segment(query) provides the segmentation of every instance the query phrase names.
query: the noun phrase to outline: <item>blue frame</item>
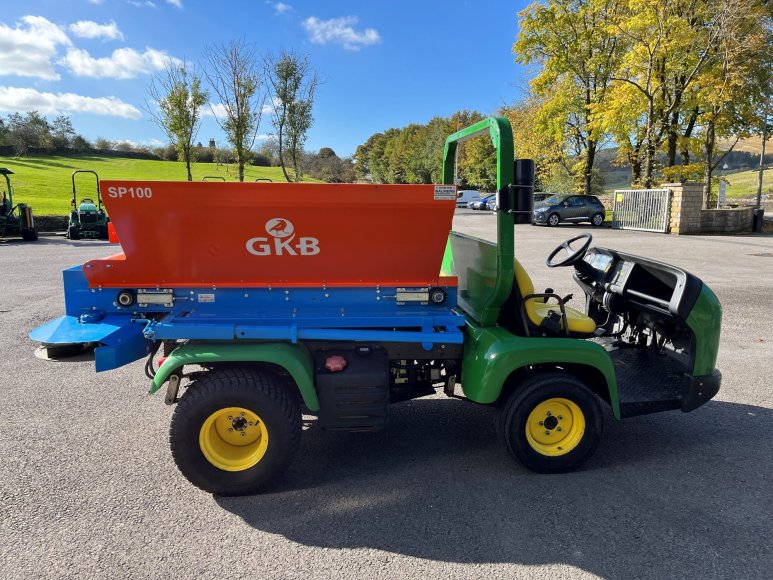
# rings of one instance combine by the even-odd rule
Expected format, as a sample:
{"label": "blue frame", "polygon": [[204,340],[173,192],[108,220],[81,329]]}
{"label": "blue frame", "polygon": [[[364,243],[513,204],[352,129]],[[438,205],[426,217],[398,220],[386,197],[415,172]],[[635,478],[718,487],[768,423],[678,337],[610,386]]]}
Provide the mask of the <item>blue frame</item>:
{"label": "blue frame", "polygon": [[90,288],[80,265],[63,271],[66,315],[32,331],[29,337],[46,344],[101,343],[96,353],[98,371],[116,368],[146,355],[153,341],[164,339],[185,339],[226,341],[255,340],[273,340],[295,342],[306,340],[389,342],[412,342],[422,344],[425,350],[430,350],[434,344],[462,344],[465,318],[454,310],[457,302],[457,288],[452,286],[441,286],[447,297],[443,304],[411,302],[397,303],[397,287],[231,288],[174,288],[172,306],[157,305],[122,307],[116,301],[120,288]]}

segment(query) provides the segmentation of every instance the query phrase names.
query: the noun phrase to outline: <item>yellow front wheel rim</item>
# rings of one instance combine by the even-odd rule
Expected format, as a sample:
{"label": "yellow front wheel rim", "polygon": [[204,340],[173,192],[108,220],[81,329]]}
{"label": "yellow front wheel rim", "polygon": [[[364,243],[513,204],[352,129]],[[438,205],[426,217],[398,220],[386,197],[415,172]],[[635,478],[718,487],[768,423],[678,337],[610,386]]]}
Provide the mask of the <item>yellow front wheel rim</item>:
{"label": "yellow front wheel rim", "polygon": [[559,456],[569,453],[577,447],[582,439],[585,431],[585,417],[578,405],[569,399],[559,398],[552,398],[539,403],[529,415],[526,423],[525,432],[527,440],[532,449],[545,456]]}
{"label": "yellow front wheel rim", "polygon": [[209,415],[202,425],[199,436],[200,448],[205,458],[214,466],[225,471],[242,471],[250,468],[257,464],[265,455],[268,445],[268,432],[264,423],[258,415],[248,409],[240,407],[228,407],[219,410]]}

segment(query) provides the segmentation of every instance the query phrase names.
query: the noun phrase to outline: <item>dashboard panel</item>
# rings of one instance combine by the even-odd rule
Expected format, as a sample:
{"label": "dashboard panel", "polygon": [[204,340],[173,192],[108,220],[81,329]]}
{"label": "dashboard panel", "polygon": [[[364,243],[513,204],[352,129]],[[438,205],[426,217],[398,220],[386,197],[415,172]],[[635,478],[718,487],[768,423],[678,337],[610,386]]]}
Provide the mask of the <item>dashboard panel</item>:
{"label": "dashboard panel", "polygon": [[606,248],[595,247],[589,250],[581,262],[575,266],[575,280],[596,300],[601,301],[606,293],[614,294],[638,310],[643,310],[662,317],[684,319],[688,316],[702,288],[702,281],[684,270],[668,264]]}

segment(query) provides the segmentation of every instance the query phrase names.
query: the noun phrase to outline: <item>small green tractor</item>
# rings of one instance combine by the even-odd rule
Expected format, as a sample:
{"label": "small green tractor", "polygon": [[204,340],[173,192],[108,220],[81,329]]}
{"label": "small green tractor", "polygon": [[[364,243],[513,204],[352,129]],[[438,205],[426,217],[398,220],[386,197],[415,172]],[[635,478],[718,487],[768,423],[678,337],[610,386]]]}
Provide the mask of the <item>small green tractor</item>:
{"label": "small green tractor", "polygon": [[[87,170],[75,170],[72,175],[72,193],[71,208],[66,237],[71,240],[86,239],[108,239],[108,228],[109,218],[105,212],[99,189],[99,177],[95,171]],[[93,198],[84,197],[77,201],[76,182],[76,175],[80,173],[89,173],[94,175],[96,182],[96,203]]]}
{"label": "small green tractor", "polygon": [[4,176],[6,183],[6,190],[2,192],[2,199],[0,203],[0,237],[21,236],[24,241],[34,241],[38,239],[38,235],[37,228],[31,207],[25,204],[19,204],[14,207],[13,198],[13,188],[9,176],[15,173],[7,168],[0,168],[0,173]]}

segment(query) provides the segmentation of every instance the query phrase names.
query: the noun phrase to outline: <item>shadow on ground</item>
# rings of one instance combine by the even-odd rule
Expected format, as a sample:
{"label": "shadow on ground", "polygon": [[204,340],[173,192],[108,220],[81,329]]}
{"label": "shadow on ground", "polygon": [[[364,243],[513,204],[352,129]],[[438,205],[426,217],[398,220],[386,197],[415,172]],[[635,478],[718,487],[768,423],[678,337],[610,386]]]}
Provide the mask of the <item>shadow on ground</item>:
{"label": "shadow on ground", "polygon": [[57,161],[42,158],[24,159],[15,158],[13,161],[13,165],[19,165],[30,168],[37,169],[45,169],[49,167],[54,167],[70,169],[75,167],[70,163],[64,163]]}
{"label": "shadow on ground", "polygon": [[584,471],[556,476],[535,475],[514,463],[499,445],[491,424],[491,410],[456,401],[423,399],[394,406],[390,430],[373,434],[340,434],[320,432],[314,424],[304,435],[302,447],[290,470],[271,494],[241,498],[215,498],[219,505],[259,530],[281,535],[301,544],[331,548],[370,548],[437,561],[468,563],[568,564],[605,577],[665,577],[687,570],[696,577],[763,577],[773,562],[766,528],[772,496],[773,466],[769,434],[773,428],[773,410],[715,401],[690,414],[674,412],[618,422],[607,416],[602,444]]}
{"label": "shadow on ground", "polygon": [[[109,248],[110,244],[105,240],[71,240],[67,239],[63,236],[55,235],[47,235],[45,236],[40,236],[38,240],[31,242],[25,241],[20,238],[14,238],[0,239],[0,246],[5,245],[16,245],[18,244],[40,246],[60,246],[83,247],[102,247]],[[112,247],[116,248],[116,253],[121,251],[119,246],[114,244]]]}

